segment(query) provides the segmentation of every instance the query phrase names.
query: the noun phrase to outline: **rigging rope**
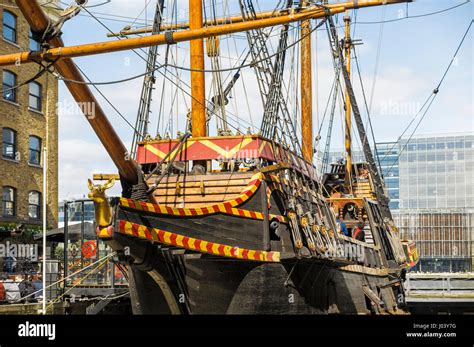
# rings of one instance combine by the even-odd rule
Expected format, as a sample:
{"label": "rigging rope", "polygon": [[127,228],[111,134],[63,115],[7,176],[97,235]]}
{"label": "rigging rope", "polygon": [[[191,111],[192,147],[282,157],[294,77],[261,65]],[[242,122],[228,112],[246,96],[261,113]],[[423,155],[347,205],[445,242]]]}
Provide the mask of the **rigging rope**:
{"label": "rigging rope", "polygon": [[[48,285],[43,289],[47,289],[52,287],[62,282],[64,282],[68,279],[73,277],[93,266],[116,255],[118,253],[114,252],[113,252],[108,255],[103,257],[81,269],[71,274],[66,277]],[[39,290],[29,294],[13,302],[14,303],[16,303],[24,300],[37,294],[42,292],[43,288]]]}
{"label": "rigging rope", "polygon": [[371,24],[375,24],[388,23],[400,21],[410,19],[419,18],[440,14],[452,10],[467,4],[471,2],[471,0],[466,0],[465,2],[458,4],[448,8],[437,11],[432,12],[418,15],[408,16],[408,15],[405,17],[388,20],[384,20],[383,22],[379,21],[372,21],[366,22],[362,21],[356,23],[360,24],[364,24],[362,25]]}
{"label": "rigging rope", "polygon": [[[234,67],[226,68],[222,68],[217,70],[211,69],[193,69],[182,66],[175,65],[167,63],[162,64],[156,67],[153,71],[157,71],[165,67],[171,67],[175,69],[182,70],[190,72],[202,72],[206,73],[221,72],[229,72],[238,70],[244,68],[250,68],[259,63],[271,60],[272,58],[294,46],[295,46],[308,36],[310,35],[319,28],[319,24],[318,26],[312,29],[308,34],[301,37],[296,41],[290,44],[284,49],[276,52],[265,58],[263,58],[257,61],[253,61],[250,63]],[[122,79],[103,82],[86,82],[69,79],[64,78],[58,75],[57,76],[58,79],[64,81],[72,83],[91,85],[91,84],[102,85],[106,85],[117,84],[127,82],[144,76],[148,73],[147,72],[139,74],[126,78]]]}
{"label": "rigging rope", "polygon": [[357,53],[355,47],[353,47],[354,56],[356,64],[357,71],[363,97],[365,109],[366,109],[367,117],[367,122],[369,125],[373,142],[375,157],[376,157],[379,168],[381,171],[381,167],[380,158],[378,152],[376,148],[376,141],[375,134],[371,118],[371,112],[367,102],[366,94],[364,85],[362,79],[362,75],[360,67]]}
{"label": "rigging rope", "polygon": [[374,67],[374,71],[372,83],[371,90],[368,112],[371,113],[374,98],[375,90],[377,79],[381,51],[382,47],[382,43],[384,32],[384,21],[386,13],[386,6],[383,6],[382,11],[382,21],[380,22],[379,33],[377,48],[376,58]]}
{"label": "rigging rope", "polygon": [[[121,83],[133,80],[146,75],[151,72],[157,71],[165,78],[175,85],[185,93],[192,98],[192,95],[187,92],[179,86],[179,83],[176,83],[167,76],[160,71],[160,69],[166,66],[168,67],[172,67],[178,70],[180,68],[186,70],[177,65],[172,65],[167,63],[159,66],[154,69],[138,75],[118,81],[109,82],[101,83],[100,82],[96,83],[81,81],[76,81],[68,79],[63,78],[58,74],[55,76],[60,80],[66,81],[71,83],[75,83],[91,85],[105,85]],[[102,26],[107,30],[112,33],[112,30],[94,16],[93,16],[99,23]],[[133,54],[134,53],[144,61],[147,62],[147,59],[140,55],[136,50],[132,49]],[[238,132],[240,130],[236,127],[228,123],[228,124]],[[191,88],[187,84],[183,82],[186,87]],[[234,116],[229,111],[229,116]],[[121,40],[121,37],[117,37],[118,40]],[[220,117],[219,114],[215,116]],[[143,52],[143,49],[139,49]],[[89,11],[86,9],[87,13]]]}
{"label": "rigging rope", "polygon": [[[439,90],[447,75],[450,70],[452,65],[455,60],[457,55],[461,48],[473,24],[474,20],[471,20],[456,50],[443,74],[439,82],[433,91],[427,99],[423,105],[400,137],[405,133],[426,105],[427,105],[426,109],[417,124],[413,131],[398,155],[397,158],[387,172],[387,174],[390,173],[393,168],[398,161],[402,154],[404,152],[415,133],[421,123],[425,117],[438,94]],[[395,144],[392,148],[388,153],[397,145]],[[387,154],[384,158],[388,155]]]}

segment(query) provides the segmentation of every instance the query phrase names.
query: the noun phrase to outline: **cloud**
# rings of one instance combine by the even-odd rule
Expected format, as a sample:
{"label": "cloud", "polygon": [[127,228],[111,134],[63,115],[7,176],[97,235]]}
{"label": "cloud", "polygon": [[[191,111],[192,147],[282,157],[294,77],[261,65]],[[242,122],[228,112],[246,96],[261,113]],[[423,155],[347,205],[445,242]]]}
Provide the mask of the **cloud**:
{"label": "cloud", "polygon": [[[383,44],[384,53],[381,57],[374,97],[372,113],[377,140],[395,140],[409,122],[433,88],[446,62],[436,60],[438,56],[446,55],[450,58],[451,51],[433,55],[432,51],[418,48],[419,40],[407,39],[394,48],[387,38]],[[115,173],[115,167],[82,114],[76,110],[65,107],[60,113],[60,197],[81,196],[87,193],[86,181],[94,172]],[[472,55],[465,57],[460,54],[459,67],[453,66],[444,86],[425,121],[421,125],[419,132],[437,132],[466,130],[466,123],[472,127],[472,66],[468,72],[462,63],[472,61]],[[144,73],[144,62],[130,51],[77,59],[78,65],[85,70],[93,81],[114,80]],[[252,119],[255,126],[259,127],[263,110],[257,81],[252,69],[245,69],[235,88],[228,107],[228,116],[234,125],[239,117],[241,131],[246,130],[246,123]],[[157,129],[156,120],[160,114],[160,102],[164,102],[162,119],[171,119],[173,126],[171,131],[174,136],[177,130],[183,130],[190,103],[189,96],[180,91],[175,99],[176,89],[168,80],[162,96],[163,80],[162,74],[157,74],[157,81],[153,95],[150,132],[153,137]],[[314,77],[318,72],[318,80],[314,82],[315,95],[318,99],[319,109],[315,118],[321,119],[334,76],[326,32],[318,31],[318,40],[314,42],[314,56],[318,61],[314,66]],[[131,124],[135,123],[143,79],[139,78],[127,83],[99,87]],[[377,35],[369,33],[373,27],[358,26],[358,37],[364,38],[364,45],[358,46],[357,50],[363,72],[363,78],[366,94],[370,97],[377,46]],[[88,17],[79,16],[66,24],[65,37],[67,43],[79,41],[91,42],[105,40],[105,29]],[[142,12],[145,0],[114,0],[108,4],[94,9],[94,11],[130,17],[139,17],[142,22],[145,16]],[[101,97],[97,96],[112,124],[125,142],[131,142],[132,130]],[[236,38],[237,53],[232,39],[221,38],[222,55],[236,59],[246,44],[246,39]],[[300,84],[290,82],[289,73],[291,53],[289,53],[284,82],[290,87],[289,108],[294,106],[294,88]],[[179,44],[179,65],[188,66],[189,51],[186,44]],[[353,81],[361,111],[365,110],[357,74],[353,67]],[[339,112],[334,127],[333,143],[342,139],[342,135]],[[72,98],[62,85],[61,90],[61,102],[73,104]],[[188,0],[179,0],[178,9],[187,17]],[[183,89],[190,91],[183,83],[189,84],[189,72],[180,71]],[[153,17],[155,1],[150,1],[147,13],[148,21]],[[127,24],[106,21],[113,30],[119,29]],[[222,57],[222,67],[227,68],[236,62]],[[208,97],[211,93],[211,74],[207,74]],[[436,45],[441,46],[449,39],[435,35],[439,41]],[[387,26],[385,34],[395,33],[401,37],[398,31]],[[164,47],[160,47],[159,61],[164,62]],[[100,4],[103,0],[90,0],[89,5]],[[400,54],[406,52],[408,59],[400,59]],[[407,42],[416,42],[416,48],[410,47]],[[276,36],[271,40],[275,49]],[[168,73],[172,82],[177,79]],[[229,12],[236,13],[233,6]],[[224,73],[223,78],[227,77],[230,73]],[[296,57],[295,68],[299,65]],[[206,67],[210,67],[208,58]],[[464,76],[471,76],[467,81]]]}
{"label": "cloud", "polygon": [[[59,142],[59,195],[61,199],[83,198],[87,196],[88,191],[87,186],[87,179],[92,177],[93,173],[116,173],[117,171],[113,163],[100,143],[87,141],[79,139],[68,139]],[[109,195],[116,195],[120,193],[120,184],[116,184],[115,188],[109,192]]]}

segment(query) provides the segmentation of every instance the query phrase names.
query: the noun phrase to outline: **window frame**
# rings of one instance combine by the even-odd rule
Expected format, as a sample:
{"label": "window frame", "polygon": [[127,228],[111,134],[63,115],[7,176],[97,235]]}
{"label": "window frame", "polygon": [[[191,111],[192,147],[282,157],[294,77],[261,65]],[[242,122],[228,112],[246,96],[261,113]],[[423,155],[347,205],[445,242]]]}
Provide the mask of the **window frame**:
{"label": "window frame", "polygon": [[[29,83],[29,90],[28,105],[29,109],[40,112],[42,112],[42,86],[40,83],[33,81]],[[39,90],[39,95],[32,94],[31,90],[31,86],[34,85],[38,86]],[[31,104],[31,98],[35,98],[35,100],[37,103],[37,107],[33,107]]]}
{"label": "window frame", "polygon": [[[17,91],[15,87],[16,87],[18,78],[17,74],[9,70],[4,69],[2,73],[2,96],[3,100],[10,102],[17,103]],[[13,83],[12,85],[6,84],[5,80],[5,76],[7,75],[9,74],[14,77],[13,78]],[[5,94],[9,92],[11,92],[13,96],[12,98],[7,98]]]}
{"label": "window frame", "polygon": [[[15,187],[9,186],[3,186],[2,189],[2,217],[7,218],[12,218],[16,217],[17,213],[17,190]],[[11,189],[13,193],[13,200],[6,200],[4,199],[5,195],[5,190],[7,189]],[[10,203],[14,206],[12,207],[13,213],[11,214],[6,214],[6,209],[5,207],[7,203]]]}
{"label": "window frame", "polygon": [[[18,42],[18,18],[16,14],[12,12],[7,10],[3,10],[2,21],[2,35],[3,39],[10,43],[17,44]],[[14,41],[12,41],[6,37],[5,36],[5,27],[9,29],[13,32],[14,36]],[[6,14],[11,15],[14,20],[14,27],[12,27],[8,24],[7,24],[5,20],[5,16]]]}
{"label": "window frame", "polygon": [[[28,159],[28,163],[31,165],[37,166],[41,166],[41,162],[42,158],[41,157],[41,153],[42,139],[39,137],[34,135],[30,135],[29,138],[29,143],[28,141],[29,146]],[[36,139],[40,142],[39,143],[38,149],[36,149],[32,148],[31,141],[32,139]],[[33,152],[37,153],[38,157],[38,162],[32,162],[31,160],[31,156],[32,152]]]}
{"label": "window frame", "polygon": [[[36,221],[41,219],[41,200],[42,196],[41,192],[33,190],[28,192],[28,216],[29,220],[34,220]],[[37,194],[38,198],[38,203],[36,204],[32,204],[30,200],[30,196],[33,194]],[[31,217],[30,214],[30,209],[31,207],[35,207],[37,216],[35,217]]]}
{"label": "window frame", "polygon": [[[29,50],[33,52],[34,51],[39,51],[41,50],[41,46],[40,42],[39,42],[34,39],[34,35],[30,27],[29,34]],[[34,44],[34,49],[32,49],[32,47]]]}
{"label": "window frame", "polygon": [[[17,132],[13,129],[6,127],[2,129],[2,157],[3,159],[16,160],[17,146]],[[13,143],[7,143],[5,139],[5,131],[11,131],[14,136]],[[7,156],[4,151],[5,147],[5,143],[6,144],[10,146],[13,146],[13,156],[11,157]]]}

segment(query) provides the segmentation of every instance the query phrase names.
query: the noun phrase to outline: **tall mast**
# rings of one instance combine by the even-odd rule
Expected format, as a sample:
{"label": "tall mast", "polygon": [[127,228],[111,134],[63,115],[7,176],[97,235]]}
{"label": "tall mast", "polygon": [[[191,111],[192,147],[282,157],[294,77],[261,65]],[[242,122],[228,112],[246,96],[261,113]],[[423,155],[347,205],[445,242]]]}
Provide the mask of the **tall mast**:
{"label": "tall mast", "polygon": [[[207,136],[205,100],[205,92],[204,55],[204,42],[203,38],[195,39],[190,41],[190,49],[191,85],[191,92],[192,102],[191,115],[192,135],[195,137],[202,137]],[[190,26],[190,30],[197,30],[203,28],[203,19],[202,0],[189,0],[189,8],[190,18],[189,22]]]}
{"label": "tall mast", "polygon": [[[350,96],[349,98],[349,93],[346,89],[345,102],[345,148],[346,156],[345,179],[345,184],[346,188],[351,195],[352,191],[352,164],[351,141],[351,128],[352,124],[351,115],[352,114]],[[346,68],[350,78],[351,60],[351,46],[350,27],[351,19],[347,10],[344,17],[345,27],[345,35],[344,44],[345,56]]]}
{"label": "tall mast", "polygon": [[[301,58],[301,110],[302,118],[301,122],[302,134],[302,151],[303,157],[307,162],[312,162],[313,158],[313,150],[312,99],[312,70],[311,61],[312,63],[311,54],[311,22],[309,19],[301,22],[300,28],[301,46],[301,50],[300,54]],[[308,6],[308,1],[301,1],[302,6]]]}
{"label": "tall mast", "polygon": [[[127,149],[109,121],[104,111],[96,99],[78,68],[72,60],[67,58],[56,61],[55,66],[56,70],[62,77],[66,79],[65,84],[68,89],[75,100],[79,105],[89,105],[81,108],[91,126],[97,135],[118,169],[120,174],[128,183],[133,184],[137,183],[138,177],[135,160],[129,160],[129,155]],[[50,25],[50,21],[37,1],[27,0],[16,0],[16,4],[28,22],[33,32],[42,34],[47,30]],[[63,43],[61,38],[55,37],[50,40],[50,45],[59,49],[63,49]],[[71,82],[76,80],[78,83]]]}
{"label": "tall mast", "polygon": [[[4,66],[36,62],[44,60],[58,60],[70,58],[122,51],[147,47],[154,45],[164,45],[194,40],[201,40],[207,37],[226,35],[246,31],[287,24],[304,20],[322,18],[332,15],[344,12],[349,9],[376,6],[406,2],[410,2],[413,0],[360,0],[344,3],[326,4],[324,10],[319,7],[311,7],[305,11],[287,14],[276,14],[270,18],[253,20],[245,22],[210,26],[199,29],[178,31],[127,39],[93,43],[64,47],[56,47],[47,49],[42,52],[21,52],[3,55],[0,55],[0,66]],[[37,0],[29,0],[34,3]]]}

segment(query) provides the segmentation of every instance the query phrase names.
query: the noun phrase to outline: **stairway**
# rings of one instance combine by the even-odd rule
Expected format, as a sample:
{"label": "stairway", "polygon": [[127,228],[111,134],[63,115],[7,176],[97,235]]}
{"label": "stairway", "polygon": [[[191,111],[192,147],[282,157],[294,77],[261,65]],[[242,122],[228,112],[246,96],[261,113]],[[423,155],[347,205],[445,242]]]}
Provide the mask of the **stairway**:
{"label": "stairway", "polygon": [[355,197],[360,198],[375,199],[375,195],[372,190],[369,180],[363,180],[356,182],[353,186],[353,192]]}

